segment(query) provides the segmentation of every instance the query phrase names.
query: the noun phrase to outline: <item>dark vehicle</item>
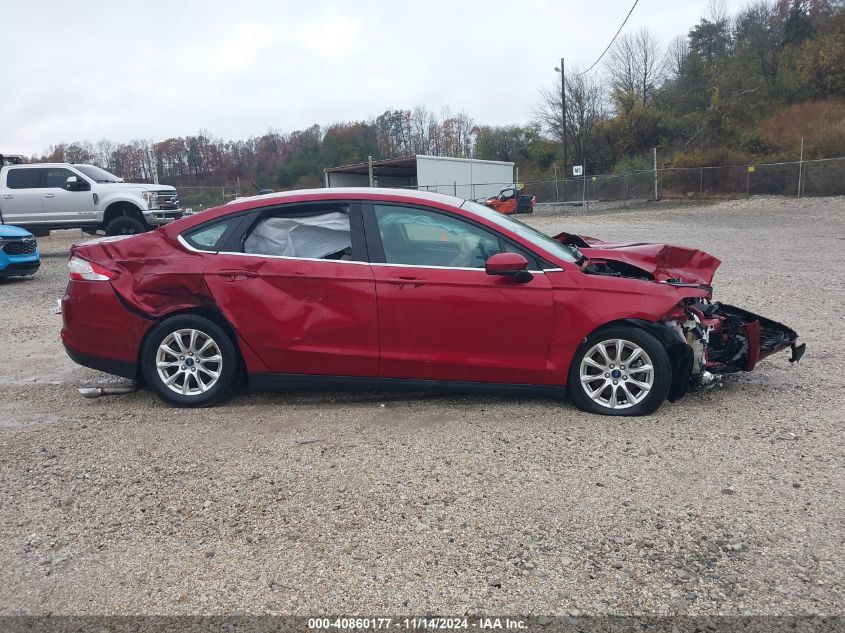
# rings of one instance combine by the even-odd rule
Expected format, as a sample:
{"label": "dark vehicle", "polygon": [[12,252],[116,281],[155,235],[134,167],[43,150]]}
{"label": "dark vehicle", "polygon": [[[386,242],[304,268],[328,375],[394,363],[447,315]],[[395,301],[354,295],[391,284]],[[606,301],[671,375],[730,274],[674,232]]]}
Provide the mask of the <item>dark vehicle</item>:
{"label": "dark vehicle", "polygon": [[23,164],[23,157],[19,155],[8,155],[0,154],[0,167],[4,166],[13,165]]}

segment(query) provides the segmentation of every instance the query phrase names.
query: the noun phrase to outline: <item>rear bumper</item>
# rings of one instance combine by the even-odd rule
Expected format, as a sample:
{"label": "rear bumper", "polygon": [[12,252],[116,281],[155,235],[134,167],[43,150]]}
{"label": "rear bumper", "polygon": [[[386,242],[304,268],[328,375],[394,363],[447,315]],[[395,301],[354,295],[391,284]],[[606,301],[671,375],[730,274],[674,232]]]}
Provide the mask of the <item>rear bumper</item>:
{"label": "rear bumper", "polygon": [[122,303],[110,283],[94,281],[70,281],[61,303],[63,324],[61,338],[69,356],[76,362],[82,365],[128,378],[137,378],[137,361],[144,336],[154,322],[129,311]]}
{"label": "rear bumper", "polygon": [[65,349],[69,357],[77,364],[110,374],[134,380],[137,379],[137,363],[133,362],[115,359],[103,356],[90,355],[77,352],[65,346]]}

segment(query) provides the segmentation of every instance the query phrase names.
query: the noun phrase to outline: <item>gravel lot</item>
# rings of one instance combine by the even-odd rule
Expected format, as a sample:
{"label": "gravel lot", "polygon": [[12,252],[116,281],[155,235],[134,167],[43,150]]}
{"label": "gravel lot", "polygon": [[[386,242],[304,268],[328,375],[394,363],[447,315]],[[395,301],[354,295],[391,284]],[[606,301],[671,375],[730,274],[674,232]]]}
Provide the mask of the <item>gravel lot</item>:
{"label": "gravel lot", "polygon": [[76,366],[66,357],[59,341],[60,317],[50,314],[51,304],[63,293],[68,246],[82,235],[66,231],[41,240],[43,268],[33,279],[0,283],[0,614],[366,613],[627,614],[843,614],[845,608],[845,516],[843,471],[845,402],[845,198],[791,200],[758,198],[710,205],[654,205],[607,213],[536,214],[530,221],[547,232],[565,230],[612,239],[674,242],[703,248],[725,261],[716,278],[716,297],[792,325],[809,346],[805,359],[793,368],[785,352],[763,362],[754,373],[735,376],[720,390],[693,394],[645,418],[619,419],[585,415],[563,401],[509,397],[449,397],[413,394],[298,392],[251,392],[215,409],[186,411],[167,408],[148,392],[88,401],[75,388],[108,377]]}

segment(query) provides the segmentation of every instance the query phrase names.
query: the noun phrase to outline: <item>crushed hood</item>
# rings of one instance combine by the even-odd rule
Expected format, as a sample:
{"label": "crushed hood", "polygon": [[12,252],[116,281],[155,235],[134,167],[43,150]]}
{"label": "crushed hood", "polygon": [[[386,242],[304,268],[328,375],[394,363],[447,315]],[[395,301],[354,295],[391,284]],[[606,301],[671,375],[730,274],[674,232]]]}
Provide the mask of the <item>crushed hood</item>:
{"label": "crushed hood", "polygon": [[560,233],[553,238],[560,243],[578,246],[588,260],[606,260],[622,262],[650,273],[656,281],[666,281],[672,279],[677,279],[684,283],[711,285],[714,273],[721,263],[719,259],[703,251],[685,247],[664,244],[604,242],[595,238],[574,235],[566,233]]}

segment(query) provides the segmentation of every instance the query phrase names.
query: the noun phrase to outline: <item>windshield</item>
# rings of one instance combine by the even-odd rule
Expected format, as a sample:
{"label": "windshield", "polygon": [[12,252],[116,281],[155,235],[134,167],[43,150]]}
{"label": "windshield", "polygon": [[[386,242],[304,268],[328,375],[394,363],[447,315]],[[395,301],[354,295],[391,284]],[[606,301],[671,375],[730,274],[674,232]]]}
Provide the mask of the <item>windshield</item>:
{"label": "windshield", "polygon": [[490,208],[466,199],[460,207],[471,211],[500,226],[510,230],[532,244],[569,262],[577,263],[584,257],[576,247],[562,244],[556,241],[551,237],[534,228],[515,219],[510,216],[504,215]]}
{"label": "windshield", "polygon": [[91,179],[98,183],[118,183],[123,182],[123,179],[98,167],[90,165],[72,165],[78,170]]}

